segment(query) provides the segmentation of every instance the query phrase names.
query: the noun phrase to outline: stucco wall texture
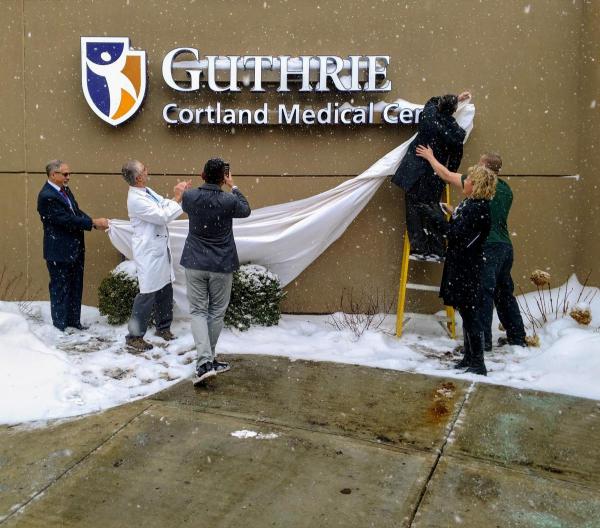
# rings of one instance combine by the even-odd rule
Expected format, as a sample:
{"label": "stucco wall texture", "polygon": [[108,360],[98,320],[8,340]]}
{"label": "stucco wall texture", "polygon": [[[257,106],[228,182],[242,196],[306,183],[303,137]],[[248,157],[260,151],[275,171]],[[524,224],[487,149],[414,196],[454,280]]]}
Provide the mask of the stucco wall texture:
{"label": "stucco wall texture", "polygon": [[[500,151],[504,159],[503,171],[516,195],[509,225],[515,249],[514,281],[526,291],[532,288],[527,277],[534,268],[549,269],[557,285],[574,272],[581,278],[591,271],[590,284],[600,284],[597,262],[600,255],[597,175],[600,171],[600,4],[590,1],[522,1],[492,2],[466,1],[317,1],[123,0],[4,0],[1,45],[0,181],[2,185],[0,216],[1,265],[9,277],[18,277],[14,298],[46,299],[48,276],[41,252],[42,232],[36,205],[37,194],[45,180],[44,165],[53,157],[67,161],[74,173],[70,183],[83,210],[95,217],[126,218],[126,186],[119,173],[123,161],[140,158],[150,168],[152,188],[169,195],[176,180],[191,177],[197,185],[204,160],[217,155],[230,160],[236,180],[254,208],[314,195],[356,175],[415,133],[415,126],[371,125],[363,126],[169,127],[162,121],[162,107],[170,101],[200,107],[220,101],[235,108],[255,108],[265,102],[349,101],[359,104],[400,98],[423,103],[431,96],[471,89],[476,110],[475,127],[465,150],[461,171],[467,169],[486,150]],[[178,46],[196,47],[202,55],[391,55],[388,77],[392,82],[392,92],[373,94],[277,94],[271,85],[265,94],[242,93],[221,95],[206,90],[186,95],[174,92],[163,82],[161,68],[164,54]],[[284,311],[322,313],[337,309],[343,289],[357,294],[378,291],[394,302],[397,292],[404,225],[404,196],[387,181],[343,236],[289,286]],[[148,85],[145,103],[134,118],[115,128],[101,121],[88,107],[81,89],[80,36],[129,36],[133,47],[147,51]],[[94,231],[86,235],[87,250],[84,303],[96,305],[98,283],[121,259],[104,234]],[[409,292],[407,309],[426,312],[440,309],[435,294]],[[411,281],[436,282],[441,270],[433,265],[413,264]]]}

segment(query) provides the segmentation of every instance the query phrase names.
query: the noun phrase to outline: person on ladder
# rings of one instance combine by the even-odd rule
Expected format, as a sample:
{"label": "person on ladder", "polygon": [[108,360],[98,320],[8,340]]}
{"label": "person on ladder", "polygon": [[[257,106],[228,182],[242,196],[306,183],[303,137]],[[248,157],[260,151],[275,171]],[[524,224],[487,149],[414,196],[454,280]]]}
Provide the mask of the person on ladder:
{"label": "person on ladder", "polygon": [[[424,204],[420,206],[422,213],[446,236],[448,243],[440,291],[440,295],[446,305],[453,306],[458,310],[463,321],[464,349],[464,358],[456,364],[456,368],[466,368],[466,372],[481,375],[488,375],[484,360],[485,333],[481,309],[482,297],[481,276],[483,265],[483,245],[489,234],[491,226],[490,202],[495,193],[497,179],[495,173],[483,166],[474,166],[469,169],[464,184],[465,199],[453,210],[451,220],[447,222],[444,214],[437,204],[433,206]],[[440,171],[443,166],[432,156],[428,159],[435,170]]]}
{"label": "person on ladder", "polygon": [[458,169],[463,155],[463,144],[466,133],[458,124],[452,115],[456,112],[458,103],[470,99],[470,92],[466,91],[458,95],[448,95],[432,97],[426,104],[420,116],[417,135],[410,145],[396,172],[392,178],[392,182],[402,188],[406,194],[406,223],[412,255],[419,260],[434,260],[443,261],[445,250],[442,236],[428,217],[423,215],[419,205],[424,204],[438,206],[445,184],[435,173],[428,162],[416,155],[417,145],[430,145],[436,157],[453,172]]}

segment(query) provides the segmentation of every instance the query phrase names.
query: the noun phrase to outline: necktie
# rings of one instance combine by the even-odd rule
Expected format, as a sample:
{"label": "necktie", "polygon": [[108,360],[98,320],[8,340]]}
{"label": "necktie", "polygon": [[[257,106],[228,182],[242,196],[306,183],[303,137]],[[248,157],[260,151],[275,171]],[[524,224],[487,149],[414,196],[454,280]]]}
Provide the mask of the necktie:
{"label": "necktie", "polygon": [[71,210],[73,211],[72,205],[64,187],[61,187],[60,190],[61,195]]}

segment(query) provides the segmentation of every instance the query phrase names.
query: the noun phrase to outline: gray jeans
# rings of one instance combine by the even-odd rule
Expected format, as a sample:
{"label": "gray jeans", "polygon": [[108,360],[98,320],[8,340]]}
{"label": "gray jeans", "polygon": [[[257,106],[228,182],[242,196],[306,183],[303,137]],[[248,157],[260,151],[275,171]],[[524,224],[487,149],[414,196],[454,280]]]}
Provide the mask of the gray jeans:
{"label": "gray jeans", "polygon": [[169,283],[162,288],[154,292],[144,294],[138,293],[134,300],[131,317],[128,324],[129,337],[143,337],[146,332],[153,308],[155,320],[157,330],[169,330],[172,322],[173,306],[173,293],[172,284]]}
{"label": "gray jeans", "polygon": [[223,326],[223,319],[229,303],[231,293],[233,273],[221,273],[185,268],[187,288],[187,296],[190,307],[191,321],[191,327],[198,356],[197,363],[198,367],[207,362],[215,360],[215,348]]}

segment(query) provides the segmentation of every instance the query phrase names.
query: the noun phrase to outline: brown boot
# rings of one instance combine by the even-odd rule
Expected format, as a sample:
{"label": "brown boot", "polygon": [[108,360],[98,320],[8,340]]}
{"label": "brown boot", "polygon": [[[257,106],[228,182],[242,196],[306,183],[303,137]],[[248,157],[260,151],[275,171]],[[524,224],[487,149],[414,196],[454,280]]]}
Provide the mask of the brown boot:
{"label": "brown boot", "polygon": [[140,336],[126,336],[126,344],[128,347],[140,352],[150,350],[154,347],[152,344],[146,341]]}
{"label": "brown boot", "polygon": [[169,330],[171,329],[164,329],[160,330],[157,330],[154,335],[163,339],[166,341],[171,341],[176,339],[177,337]]}

